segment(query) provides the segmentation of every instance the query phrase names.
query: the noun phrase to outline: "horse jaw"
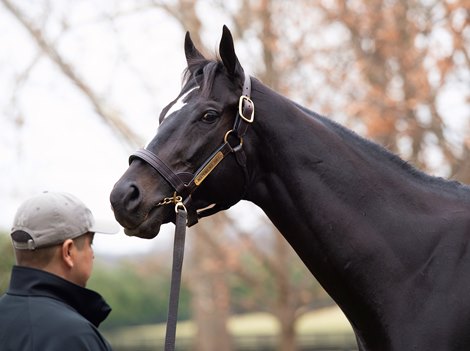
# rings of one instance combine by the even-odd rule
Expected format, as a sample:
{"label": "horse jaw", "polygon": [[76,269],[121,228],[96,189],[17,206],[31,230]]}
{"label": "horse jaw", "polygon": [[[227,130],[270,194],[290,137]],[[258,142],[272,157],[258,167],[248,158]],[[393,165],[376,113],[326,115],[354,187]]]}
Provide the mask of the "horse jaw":
{"label": "horse jaw", "polygon": [[157,211],[152,210],[147,218],[142,222],[133,228],[128,228],[124,227],[124,233],[128,236],[132,236],[147,239],[152,239],[158,235],[162,224],[170,221],[165,222],[152,214]]}
{"label": "horse jaw", "polygon": [[129,228],[124,228],[124,233],[128,236],[138,237],[140,238],[147,239],[151,239],[155,237],[159,234],[161,223],[159,223],[154,226],[150,231],[144,230],[139,226],[138,228],[128,229]]}

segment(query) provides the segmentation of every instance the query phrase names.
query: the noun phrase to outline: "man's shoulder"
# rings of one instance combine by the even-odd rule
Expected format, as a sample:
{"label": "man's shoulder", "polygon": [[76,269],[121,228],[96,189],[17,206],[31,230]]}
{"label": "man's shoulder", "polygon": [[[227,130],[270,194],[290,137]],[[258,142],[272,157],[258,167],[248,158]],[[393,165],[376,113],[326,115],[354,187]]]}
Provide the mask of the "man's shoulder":
{"label": "man's shoulder", "polygon": [[70,351],[97,350],[111,350],[111,348],[96,327],[71,307],[62,301],[50,297],[30,296],[11,296],[7,295],[4,301],[3,307],[8,306],[4,311],[1,307],[2,311],[7,313],[0,317],[0,340],[7,341],[11,341],[11,335],[15,334],[15,339],[33,343],[37,349],[43,350],[62,350],[66,349]]}
{"label": "man's shoulder", "polygon": [[0,308],[2,311],[17,315],[28,316],[28,320],[36,325],[45,326],[53,326],[58,324],[63,326],[72,325],[76,328],[81,326],[89,328],[91,323],[81,315],[72,307],[63,301],[47,296],[18,296],[6,295],[0,299]]}
{"label": "man's shoulder", "polygon": [[93,325],[72,307],[63,301],[49,297],[30,297],[29,305],[31,312],[36,318],[53,319],[51,322],[58,324],[63,323],[67,325],[73,324],[73,326],[78,327],[82,326],[88,328]]}

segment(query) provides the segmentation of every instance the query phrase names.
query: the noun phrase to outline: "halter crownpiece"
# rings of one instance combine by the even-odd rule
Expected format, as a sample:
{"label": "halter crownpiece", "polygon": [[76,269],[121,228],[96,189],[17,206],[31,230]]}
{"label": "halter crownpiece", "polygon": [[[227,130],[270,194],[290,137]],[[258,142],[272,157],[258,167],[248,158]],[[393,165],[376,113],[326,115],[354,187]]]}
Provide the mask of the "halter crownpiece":
{"label": "halter crownpiece", "polygon": [[[249,75],[245,75],[244,83],[233,128],[225,133],[223,144],[211,154],[207,160],[202,164],[194,174],[185,172],[175,173],[153,152],[146,149],[140,149],[133,153],[129,158],[129,165],[136,159],[140,159],[144,161],[154,168],[173,188],[176,192],[170,197],[166,197],[154,206],[182,203],[188,208],[188,226],[191,226],[197,222],[199,217],[204,217],[230,207],[230,205],[224,204],[216,204],[212,207],[207,209],[191,209],[189,205],[191,201],[191,195],[194,191],[207,177],[226,156],[231,153],[235,154],[237,162],[243,169],[245,176],[245,187],[248,180],[248,174],[246,168],[246,156],[242,148],[243,143],[243,139],[248,127],[254,120],[254,102],[250,99],[251,93],[251,80]],[[229,141],[229,135],[238,139],[238,144],[232,146]]]}

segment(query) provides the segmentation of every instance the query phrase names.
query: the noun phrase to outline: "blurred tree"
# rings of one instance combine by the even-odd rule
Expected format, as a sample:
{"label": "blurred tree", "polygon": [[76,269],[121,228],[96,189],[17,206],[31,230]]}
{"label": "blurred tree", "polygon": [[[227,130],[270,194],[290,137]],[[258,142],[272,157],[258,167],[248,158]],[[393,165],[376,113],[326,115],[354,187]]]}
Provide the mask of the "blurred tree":
{"label": "blurred tree", "polygon": [[5,233],[0,233],[0,296],[4,293],[8,287],[10,281],[11,269],[15,262],[13,248],[9,236]]}
{"label": "blurred tree", "polygon": [[51,42],[46,36],[38,24],[31,20],[22,11],[19,6],[12,1],[8,0],[2,0],[3,4],[29,33],[34,40],[41,51],[41,54],[46,55],[60,70],[79,90],[88,100],[94,108],[97,115],[107,125],[133,149],[143,144],[143,140],[123,121],[121,116],[108,108],[105,102],[93,88],[77,72],[76,68],[63,57],[58,50],[55,43]]}
{"label": "blurred tree", "polygon": [[[133,325],[161,323],[166,322],[170,281],[168,263],[157,260],[152,256],[125,258],[116,258],[112,260],[112,264],[97,260],[94,270],[87,287],[97,291],[105,298],[112,308],[112,312],[109,317],[103,324],[103,328],[108,329]],[[181,290],[179,308],[179,318],[188,319],[190,315],[188,290],[183,286]],[[166,254],[164,258],[170,258]]]}
{"label": "blurred tree", "polygon": [[229,271],[226,264],[226,257],[221,254],[220,246],[228,245],[228,239],[225,235],[227,231],[227,222],[224,216],[213,216],[211,219],[201,221],[193,231],[189,241],[188,263],[185,267],[186,272],[185,277],[186,285],[190,289],[193,318],[197,326],[196,338],[193,346],[194,350],[206,351],[233,350],[232,340],[227,329],[227,323],[231,310],[231,295],[229,283]]}
{"label": "blurred tree", "polygon": [[[329,87],[342,91],[343,108],[351,123],[363,125],[368,135],[423,169],[453,176],[461,181],[470,182],[470,156],[467,135],[470,125],[470,75],[470,6],[468,1],[435,1],[405,0],[387,1],[383,0],[359,1],[354,2],[334,1],[329,2],[317,1],[316,6],[322,11],[324,27],[339,26],[345,31],[343,40],[332,46],[325,53],[329,56],[339,55],[343,61],[341,65],[326,62],[323,66],[326,73],[333,72],[328,80]],[[452,135],[442,105],[447,94],[456,94],[458,89],[465,104],[464,121],[460,121],[463,128],[458,135]],[[441,161],[436,166],[431,155],[440,155]]]}
{"label": "blurred tree", "polygon": [[335,304],[313,277],[287,242],[272,224],[265,220],[260,223],[259,227],[248,233],[240,228],[232,221],[232,224],[236,229],[239,240],[226,248],[224,257],[227,258],[227,270],[233,272],[233,291],[239,293],[232,303],[240,308],[262,310],[273,314],[279,322],[280,330],[278,349],[285,351],[296,350],[297,346],[295,329],[297,321],[305,312]]}

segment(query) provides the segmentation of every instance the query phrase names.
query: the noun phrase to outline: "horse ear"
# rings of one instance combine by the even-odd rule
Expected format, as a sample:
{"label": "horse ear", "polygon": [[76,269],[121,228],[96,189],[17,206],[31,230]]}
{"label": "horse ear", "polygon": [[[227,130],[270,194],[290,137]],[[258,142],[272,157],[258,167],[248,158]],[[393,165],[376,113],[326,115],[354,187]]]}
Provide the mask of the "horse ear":
{"label": "horse ear", "polygon": [[243,77],[243,69],[240,64],[235,52],[233,38],[229,29],[224,24],[223,28],[223,32],[219,48],[219,53],[223,63],[227,70],[230,75],[234,77],[238,76]]}
{"label": "horse ear", "polygon": [[187,33],[186,31],[184,46],[185,54],[188,67],[191,67],[191,64],[195,61],[199,61],[205,59],[204,57],[198,50],[195,46],[190,36],[189,30]]}

